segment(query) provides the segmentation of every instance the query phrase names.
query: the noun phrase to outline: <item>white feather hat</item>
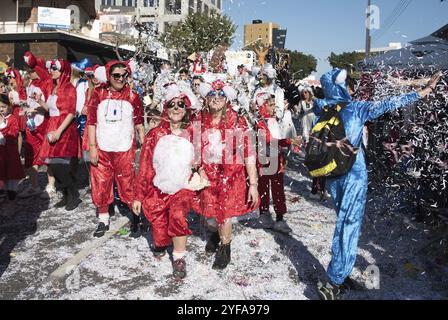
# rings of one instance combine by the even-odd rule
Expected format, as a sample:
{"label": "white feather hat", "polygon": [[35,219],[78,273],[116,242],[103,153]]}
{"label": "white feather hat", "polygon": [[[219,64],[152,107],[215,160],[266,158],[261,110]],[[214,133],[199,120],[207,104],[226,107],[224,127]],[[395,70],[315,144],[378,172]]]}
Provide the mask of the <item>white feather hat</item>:
{"label": "white feather hat", "polygon": [[94,77],[101,83],[106,83],[108,82],[107,77],[106,68],[105,66],[101,66],[97,68],[96,68],[94,72]]}
{"label": "white feather hat", "polygon": [[213,84],[205,83],[201,83],[198,90],[202,97],[205,98],[209,95],[208,94],[214,90],[214,88],[220,88],[224,93],[226,97],[229,101],[232,101],[237,100],[238,96],[237,92],[233,87],[228,84],[227,84],[220,80],[216,80]]}

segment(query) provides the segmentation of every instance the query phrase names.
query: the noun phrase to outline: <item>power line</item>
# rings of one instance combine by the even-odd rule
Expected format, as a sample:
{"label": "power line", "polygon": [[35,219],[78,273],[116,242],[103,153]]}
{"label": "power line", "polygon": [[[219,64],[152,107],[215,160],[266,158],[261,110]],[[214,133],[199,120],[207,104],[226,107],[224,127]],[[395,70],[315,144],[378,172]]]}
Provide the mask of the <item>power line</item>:
{"label": "power line", "polygon": [[375,36],[375,41],[378,40],[384,36],[395,23],[399,18],[406,10],[412,2],[412,0],[408,0],[391,19],[389,23]]}
{"label": "power line", "polygon": [[394,12],[390,15],[385,23],[383,28],[377,33],[374,36],[375,41],[378,40],[386,34],[388,30],[392,27],[399,18],[406,10],[412,2],[414,0],[402,0],[396,8],[398,10],[394,10]]}
{"label": "power line", "polygon": [[[383,24],[384,26],[388,26],[392,19],[400,10],[406,2],[408,0],[400,0],[400,2],[394,7],[393,11],[392,11],[384,22]],[[380,31],[376,34],[378,34],[382,31]]]}
{"label": "power line", "polygon": [[409,0],[401,0],[395,7],[394,9],[384,22],[382,24],[382,29],[377,32],[374,36],[374,38],[379,38],[389,30],[393,23],[393,22],[397,16],[399,16],[405,7],[408,2],[409,4]]}

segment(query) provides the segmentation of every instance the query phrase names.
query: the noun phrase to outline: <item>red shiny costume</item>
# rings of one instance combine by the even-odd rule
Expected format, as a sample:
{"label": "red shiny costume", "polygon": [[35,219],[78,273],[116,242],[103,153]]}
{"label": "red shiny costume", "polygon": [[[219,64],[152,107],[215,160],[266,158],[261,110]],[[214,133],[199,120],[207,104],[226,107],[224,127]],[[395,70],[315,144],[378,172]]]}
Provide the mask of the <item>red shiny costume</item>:
{"label": "red shiny costume", "polygon": [[[211,115],[205,112],[201,115],[202,127],[202,165],[212,186],[200,192],[200,208],[199,213],[207,218],[213,218],[217,219],[218,224],[224,224],[226,220],[231,218],[245,215],[253,211],[247,202],[248,198],[248,192],[249,182],[244,159],[237,159],[238,155],[237,150],[244,152],[244,157],[255,156],[254,148],[255,144],[249,148],[250,143],[246,138],[243,142],[234,141],[233,145],[230,149],[233,153],[233,163],[226,163],[227,152],[224,150],[221,152],[216,153],[216,146],[212,146],[211,140],[207,133],[211,129],[215,129],[218,133],[218,143],[226,143],[226,134],[232,135],[236,135],[238,130],[246,133],[248,129],[247,124],[243,117],[238,117],[236,112],[229,106],[227,106],[225,115],[217,127],[213,125]],[[219,161],[209,161],[213,158]]]}
{"label": "red shiny costume", "polygon": [[[38,75],[39,79],[32,80],[30,84],[26,89],[28,106],[32,108],[39,108],[38,104],[34,99],[35,94],[38,96],[42,95],[42,99],[46,101],[50,94],[51,94],[52,80],[46,68],[44,59],[37,58],[30,52],[26,52],[24,58],[29,67],[35,71]],[[43,165],[44,163],[40,157],[40,153],[47,131],[49,115],[47,114],[43,115],[41,114],[37,114],[34,119],[36,125],[36,129],[32,131],[26,126],[25,157],[25,168],[29,168],[36,165]]]}
{"label": "red shiny costume", "polygon": [[[173,237],[179,237],[191,235],[192,233],[188,226],[187,217],[191,208],[198,208],[198,199],[195,192],[183,189],[172,195],[162,193],[154,184],[154,179],[156,175],[156,171],[153,164],[153,159],[154,151],[161,138],[172,135],[168,122],[162,122],[161,126],[150,131],[147,135],[141,151],[139,172],[135,187],[135,200],[141,202],[143,211],[146,217],[151,222],[153,239],[155,247],[165,247],[171,245]],[[191,134],[188,134],[187,140],[190,140]],[[172,168],[174,174],[176,174],[176,168]]]}
{"label": "red shiny costume", "polygon": [[[6,72],[6,73],[14,78],[16,82],[16,90],[18,94],[18,99],[22,102],[26,102],[27,98],[27,96],[22,77],[21,76],[19,70],[11,68],[9,68]],[[19,127],[19,131],[25,131],[26,127],[26,119],[25,117],[22,113],[19,104],[14,104],[13,107],[13,113],[12,111],[13,116],[17,119]]]}
{"label": "red shiny costume", "polygon": [[[71,65],[66,61],[58,60],[62,66],[60,80],[59,78],[60,84],[55,94],[50,93],[47,99],[47,104],[50,110],[49,113],[50,117],[48,123],[47,132],[52,132],[57,130],[64,121],[68,114],[76,115],[76,90],[70,82]],[[75,120],[72,121],[65,131],[61,135],[59,140],[51,145],[46,137],[44,140],[41,149],[40,157],[43,161],[54,158],[68,158],[79,157],[79,138]]]}
{"label": "red shiny costume", "polygon": [[6,118],[6,123],[1,123],[0,126],[0,180],[4,181],[13,180],[19,180],[24,178],[24,173],[20,159],[17,147],[17,142],[19,131],[18,123],[16,118],[9,114]]}
{"label": "red shiny costume", "polygon": [[[99,213],[107,213],[107,207],[114,202],[113,187],[114,180],[116,181],[121,201],[131,206],[134,199],[134,191],[135,167],[134,169],[136,147],[135,126],[143,123],[143,110],[141,101],[138,94],[126,86],[119,92],[110,90],[106,85],[95,89],[88,105],[88,126],[96,126],[96,139],[99,158],[97,166],[90,165],[91,182],[93,203],[99,209]],[[121,62],[117,61],[111,61],[106,66],[106,71],[109,78],[110,67]]]}
{"label": "red shiny costume", "polygon": [[[287,148],[291,146],[291,139],[277,139],[277,143],[278,147],[275,154],[270,154],[268,160],[277,162],[277,169],[275,174],[271,175],[264,175],[262,169],[269,167],[269,163],[265,165],[259,164],[259,183],[258,190],[261,198],[260,213],[268,213],[270,205],[270,191],[272,191],[274,209],[277,214],[282,216],[287,213],[286,199],[284,189],[284,178],[286,161],[282,149]],[[268,114],[266,110],[266,102],[260,109],[260,115],[261,119],[258,123],[259,137],[262,130],[266,138],[266,148],[270,151],[270,144],[280,132],[276,133],[272,131],[280,131],[275,129],[276,119]]]}

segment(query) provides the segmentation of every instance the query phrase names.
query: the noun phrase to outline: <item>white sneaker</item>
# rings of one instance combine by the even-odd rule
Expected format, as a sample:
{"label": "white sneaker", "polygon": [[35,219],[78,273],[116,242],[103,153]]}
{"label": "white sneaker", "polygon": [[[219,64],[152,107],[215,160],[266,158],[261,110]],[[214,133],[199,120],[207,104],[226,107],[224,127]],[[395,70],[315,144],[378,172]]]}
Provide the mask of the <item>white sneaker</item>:
{"label": "white sneaker", "polygon": [[24,190],[17,195],[18,198],[23,199],[24,199],[39,195],[43,192],[42,191],[39,187],[35,189],[30,186]]}
{"label": "white sneaker", "polygon": [[309,196],[310,199],[315,200],[321,200],[321,196],[319,193],[313,194],[312,192]]}
{"label": "white sneaker", "polygon": [[53,198],[56,197],[57,193],[57,191],[55,187],[51,186],[47,186],[45,190],[40,196],[40,198],[44,200],[48,200]]}

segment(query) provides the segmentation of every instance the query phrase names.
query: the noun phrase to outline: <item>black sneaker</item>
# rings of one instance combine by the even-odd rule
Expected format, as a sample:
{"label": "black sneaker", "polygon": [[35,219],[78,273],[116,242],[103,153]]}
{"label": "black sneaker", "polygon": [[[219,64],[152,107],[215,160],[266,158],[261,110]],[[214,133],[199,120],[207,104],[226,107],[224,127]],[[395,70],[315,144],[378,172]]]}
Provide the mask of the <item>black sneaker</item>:
{"label": "black sneaker", "polygon": [[7,192],[7,196],[10,201],[14,201],[15,200],[17,196],[17,192],[8,190]]}
{"label": "black sneaker", "polygon": [[99,223],[98,227],[94,234],[94,237],[99,238],[103,237],[105,234],[105,233],[109,231],[109,225],[106,226],[102,221],[101,223]]}
{"label": "black sneaker", "polygon": [[365,286],[364,286],[358,282],[349,277],[348,278],[347,277],[342,285],[342,286],[345,291],[362,291],[366,290]]}
{"label": "black sneaker", "polygon": [[128,205],[120,201],[117,203],[117,207],[120,214],[125,217],[131,215],[129,214],[133,214]]}
{"label": "black sneaker", "polygon": [[212,268],[216,270],[223,270],[227,267],[231,260],[231,243],[228,243],[230,244],[220,246],[216,255],[214,263]]}
{"label": "black sneaker", "polygon": [[71,199],[67,200],[67,205],[66,203],[65,210],[68,211],[73,211],[78,208],[78,207],[82,202],[79,198],[75,197],[77,198],[67,197]]}
{"label": "black sneaker", "polygon": [[56,208],[63,208],[67,206],[68,202],[68,195],[66,191],[63,191],[63,196],[61,200],[53,206]]}
{"label": "black sneaker", "polygon": [[216,253],[219,247],[220,241],[220,237],[219,232],[213,232],[210,237],[205,247],[205,251],[208,253]]}
{"label": "black sneaker", "polygon": [[167,247],[154,247],[153,251],[153,255],[156,259],[160,260],[161,259],[166,255],[167,251]]}
{"label": "black sneaker", "polygon": [[173,275],[176,281],[180,281],[184,279],[187,275],[186,268],[186,262],[184,258],[176,260],[175,260],[172,265],[173,265]]}
{"label": "black sneaker", "polygon": [[317,290],[319,295],[320,300],[331,300],[331,301],[335,300],[339,300],[344,292],[342,286],[333,285],[332,283],[328,282],[324,285],[320,282],[319,282],[317,286]]}

